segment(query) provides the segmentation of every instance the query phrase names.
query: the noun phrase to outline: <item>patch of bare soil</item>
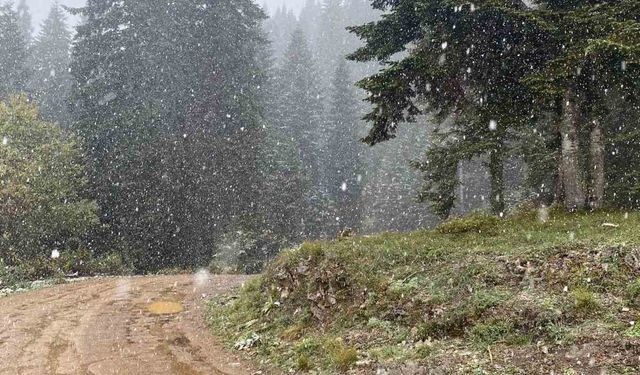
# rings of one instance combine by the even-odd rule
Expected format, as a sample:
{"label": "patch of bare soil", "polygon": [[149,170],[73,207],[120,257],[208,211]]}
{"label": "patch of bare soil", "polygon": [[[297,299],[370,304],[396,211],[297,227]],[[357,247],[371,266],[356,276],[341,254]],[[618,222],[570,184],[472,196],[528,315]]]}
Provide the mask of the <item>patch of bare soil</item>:
{"label": "patch of bare soil", "polygon": [[[0,298],[0,375],[29,374],[90,374],[94,375],[113,374],[225,374],[236,375],[256,373],[256,369],[224,350],[223,345],[211,335],[204,322],[206,303],[211,297],[242,284],[248,278],[243,276],[214,276],[206,280],[188,275],[170,276],[96,279]],[[152,312],[160,305],[174,308],[158,314]]]}

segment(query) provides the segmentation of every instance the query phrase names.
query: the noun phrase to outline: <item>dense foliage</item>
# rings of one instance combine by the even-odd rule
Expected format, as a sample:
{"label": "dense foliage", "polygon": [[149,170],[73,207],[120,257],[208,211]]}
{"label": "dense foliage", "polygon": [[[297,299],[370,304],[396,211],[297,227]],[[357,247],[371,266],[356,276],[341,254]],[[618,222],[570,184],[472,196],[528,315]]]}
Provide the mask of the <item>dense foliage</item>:
{"label": "dense foliage", "polygon": [[13,97],[0,103],[0,133],[2,140],[0,147],[0,247],[2,262],[8,265],[33,262],[50,258],[53,251],[60,253],[83,251],[87,250],[88,234],[94,230],[98,223],[98,208],[95,203],[85,198],[86,182],[80,148],[74,139],[64,134],[58,125],[41,120],[37,108],[23,97]]}
{"label": "dense foliage", "polygon": [[[361,81],[359,85],[370,93],[369,99],[375,109],[365,117],[374,125],[364,141],[374,144],[393,138],[401,122],[415,122],[420,114],[433,114],[440,125],[425,160],[416,164],[424,173],[426,183],[422,196],[433,203],[434,210],[442,216],[447,217],[455,203],[458,178],[456,173],[460,161],[480,156],[486,158],[491,177],[491,207],[497,213],[504,211],[504,172],[506,159],[516,157],[525,159],[531,167],[529,195],[543,201],[558,201],[570,210],[602,207],[606,198],[609,203],[626,206],[638,206],[632,192],[636,186],[634,165],[621,170],[618,162],[607,157],[632,144],[636,133],[633,126],[621,127],[601,109],[614,103],[630,111],[622,114],[624,123],[632,123],[637,117],[638,62],[637,2],[542,2],[533,7],[521,2],[459,2],[414,0],[410,1],[373,1],[373,7],[386,12],[380,21],[352,28],[355,33],[366,41],[366,45],[351,55],[352,59],[362,61],[377,60],[387,65],[383,71]],[[607,172],[612,167],[618,171],[613,175]],[[614,129],[615,135],[604,129]]]}
{"label": "dense foliage", "polygon": [[142,1],[89,1],[86,7],[78,11],[87,19],[76,31],[71,72],[74,80],[71,99],[74,127],[85,141],[92,192],[102,209],[102,221],[111,227],[111,241],[122,244],[123,250],[139,270],[174,266],[203,266],[209,262],[216,242],[224,233],[237,230],[245,225],[256,225],[261,221],[247,219],[260,213],[257,193],[261,187],[256,175],[258,148],[263,139],[259,93],[265,71],[259,60],[265,45],[260,26],[264,13],[250,1],[206,1],[201,4],[185,1],[159,4]]}

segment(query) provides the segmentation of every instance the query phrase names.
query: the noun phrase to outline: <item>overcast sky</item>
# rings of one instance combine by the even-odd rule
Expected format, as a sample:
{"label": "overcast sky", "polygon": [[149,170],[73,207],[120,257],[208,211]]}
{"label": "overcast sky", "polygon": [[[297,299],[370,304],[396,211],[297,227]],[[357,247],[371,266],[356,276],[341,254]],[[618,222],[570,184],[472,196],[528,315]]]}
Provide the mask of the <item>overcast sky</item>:
{"label": "overcast sky", "polygon": [[[52,4],[56,1],[53,0],[26,0],[32,12],[35,29],[38,29],[40,24],[46,17]],[[258,4],[263,5],[265,2],[270,12],[272,12],[280,6],[284,4],[298,12],[304,4],[305,0],[257,0]],[[86,0],[57,0],[59,4],[75,7],[82,6]],[[14,4],[19,1],[14,0]],[[70,21],[74,21],[70,16]]]}
{"label": "overcast sky", "polygon": [[[37,30],[42,21],[46,18],[51,6],[55,1],[53,0],[26,0],[31,12],[33,19],[34,26]],[[65,5],[75,7],[84,5],[85,0],[58,0],[57,2],[62,5]],[[73,22],[72,16],[69,16],[69,20]],[[17,4],[18,0],[14,0],[14,3]]]}

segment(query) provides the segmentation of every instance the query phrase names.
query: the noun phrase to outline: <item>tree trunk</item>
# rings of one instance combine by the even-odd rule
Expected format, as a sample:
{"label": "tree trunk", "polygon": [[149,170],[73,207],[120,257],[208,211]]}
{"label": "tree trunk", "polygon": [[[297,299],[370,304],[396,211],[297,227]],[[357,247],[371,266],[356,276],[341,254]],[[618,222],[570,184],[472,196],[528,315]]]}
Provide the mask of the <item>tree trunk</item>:
{"label": "tree trunk", "polygon": [[592,209],[599,209],[603,207],[605,177],[604,169],[605,159],[605,150],[603,138],[602,126],[600,120],[595,120],[590,135],[590,156],[591,178],[590,204]]}
{"label": "tree trunk", "polygon": [[562,185],[564,189],[564,206],[569,211],[575,211],[585,208],[586,200],[584,188],[583,174],[580,168],[578,133],[577,129],[579,118],[579,107],[573,89],[570,88],[566,91],[562,105],[563,105],[562,117],[560,123],[560,134],[562,139],[561,146],[560,175]]}
{"label": "tree trunk", "polygon": [[491,205],[492,213],[497,214],[503,213],[505,208],[504,199],[504,173],[503,156],[500,150],[493,150],[490,155],[489,165],[491,185]]}

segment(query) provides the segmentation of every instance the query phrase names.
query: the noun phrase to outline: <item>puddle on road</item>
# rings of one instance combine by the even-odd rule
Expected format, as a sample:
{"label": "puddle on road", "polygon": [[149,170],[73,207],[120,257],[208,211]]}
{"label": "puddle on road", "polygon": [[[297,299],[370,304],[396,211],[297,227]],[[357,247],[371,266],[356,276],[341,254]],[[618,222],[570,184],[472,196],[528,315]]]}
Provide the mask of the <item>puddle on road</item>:
{"label": "puddle on road", "polygon": [[180,303],[164,301],[161,301],[152,303],[147,306],[147,311],[155,315],[166,315],[177,314],[183,311],[184,309]]}

